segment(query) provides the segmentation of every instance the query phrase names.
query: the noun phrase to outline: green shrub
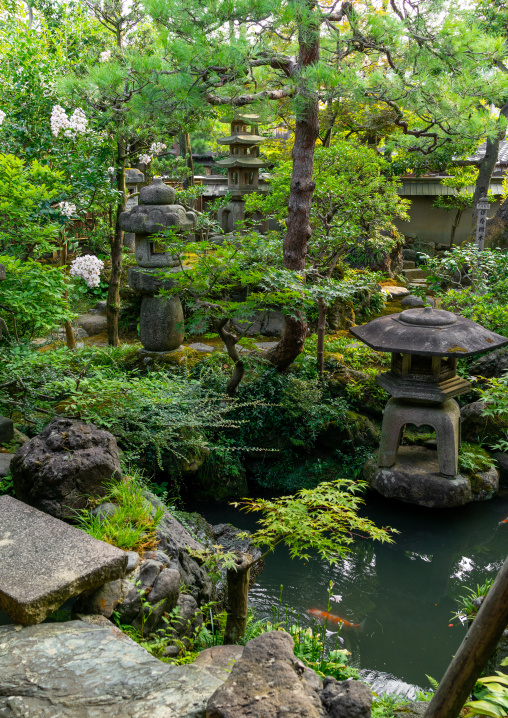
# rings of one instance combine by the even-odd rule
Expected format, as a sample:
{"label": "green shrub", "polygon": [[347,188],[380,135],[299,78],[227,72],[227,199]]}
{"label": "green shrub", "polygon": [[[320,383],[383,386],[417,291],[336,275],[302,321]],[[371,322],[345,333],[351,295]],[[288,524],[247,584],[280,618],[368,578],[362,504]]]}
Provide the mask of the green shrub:
{"label": "green shrub", "polygon": [[113,481],[107,485],[107,495],[93,501],[96,505],[105,502],[111,502],[117,506],[117,510],[110,516],[94,516],[89,509],[82,511],[78,521],[78,527],[95,538],[115,546],[126,551],[132,550],[141,553],[156,546],[156,529],[164,514],[164,507],[158,507],[155,511],[144,495],[147,489],[146,484],[137,473],[125,477],[119,482]]}

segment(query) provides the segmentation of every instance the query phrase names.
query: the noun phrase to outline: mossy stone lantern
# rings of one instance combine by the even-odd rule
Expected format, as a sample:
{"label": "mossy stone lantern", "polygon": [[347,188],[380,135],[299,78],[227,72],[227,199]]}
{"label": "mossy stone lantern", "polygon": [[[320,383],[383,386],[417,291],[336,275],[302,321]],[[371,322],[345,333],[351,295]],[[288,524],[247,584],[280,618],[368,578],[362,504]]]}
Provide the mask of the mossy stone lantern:
{"label": "mossy stone lantern", "polygon": [[391,395],[384,412],[378,461],[378,467],[392,467],[395,463],[404,425],[409,424],[430,426],[435,430],[440,474],[453,479],[458,473],[458,451],[460,440],[460,409],[454,398],[470,389],[471,383],[456,375],[457,359],[489,351],[508,344],[508,338],[496,334],[470,320],[447,311],[427,307],[422,309],[410,309],[397,314],[381,317],[349,331],[374,350],[392,353],[391,369],[377,376],[375,381]]}
{"label": "mossy stone lantern", "polygon": [[184,339],[184,318],[182,305],[177,294],[170,297],[160,296],[160,289],[170,289],[173,285],[173,281],[160,279],[160,269],[172,268],[176,273],[180,267],[180,259],[172,254],[160,233],[165,229],[172,228],[181,235],[192,234],[196,218],[194,213],[186,211],[184,207],[175,203],[175,191],[172,187],[165,185],[161,178],[154,178],[153,183],[140,189],[139,204],[120,214],[119,221],[122,231],[135,234],[135,256],[138,267],[129,267],[129,285],[142,296],[140,315],[140,339],[144,349],[148,352],[160,354],[176,350]]}

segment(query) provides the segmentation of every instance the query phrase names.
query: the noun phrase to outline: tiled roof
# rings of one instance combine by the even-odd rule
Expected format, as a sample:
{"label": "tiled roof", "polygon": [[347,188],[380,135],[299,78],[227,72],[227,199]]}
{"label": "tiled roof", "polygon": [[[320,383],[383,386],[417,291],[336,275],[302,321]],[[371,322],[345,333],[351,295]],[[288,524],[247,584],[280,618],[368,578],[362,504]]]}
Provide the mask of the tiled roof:
{"label": "tiled roof", "polygon": [[[508,142],[505,140],[501,140],[500,144],[497,164],[508,164]],[[477,151],[470,159],[479,160],[485,155],[486,143],[484,142],[479,147]]]}

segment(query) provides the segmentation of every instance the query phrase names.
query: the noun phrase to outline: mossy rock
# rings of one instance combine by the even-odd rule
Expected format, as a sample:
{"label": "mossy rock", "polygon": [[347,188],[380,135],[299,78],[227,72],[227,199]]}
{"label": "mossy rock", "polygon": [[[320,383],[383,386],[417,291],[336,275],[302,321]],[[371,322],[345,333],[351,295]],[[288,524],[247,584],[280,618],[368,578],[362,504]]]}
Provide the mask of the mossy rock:
{"label": "mossy rock", "polygon": [[328,422],[325,428],[318,436],[318,443],[327,448],[331,449],[366,446],[374,448],[378,446],[380,433],[379,429],[367,416],[351,411],[347,411],[345,415],[345,420],[342,424],[338,422]]}
{"label": "mossy rock", "polygon": [[16,453],[19,448],[23,445],[29,441],[29,437],[24,434],[15,428],[14,429],[14,435],[13,439],[9,442],[5,443],[0,443],[0,448],[6,453]]}
{"label": "mossy rock", "polygon": [[345,300],[338,298],[329,306],[327,313],[327,322],[329,327],[334,331],[348,329],[355,324],[355,315],[353,303],[351,300]]}
{"label": "mossy rock", "polygon": [[486,500],[492,497],[498,491],[499,485],[499,474],[489,453],[479,445],[465,442],[461,446],[459,452],[459,472],[468,478],[473,494],[474,500]]}
{"label": "mossy rock", "polygon": [[488,445],[494,445],[508,433],[508,418],[500,416],[483,416],[483,411],[486,405],[482,402],[478,401],[467,405],[461,409],[461,430],[462,438],[468,442],[477,443],[484,443]]}
{"label": "mossy rock", "polygon": [[361,408],[366,413],[376,418],[381,418],[389,396],[382,388],[378,386],[375,380],[375,376],[379,373],[379,369],[375,368],[368,372],[361,371],[350,369],[346,367],[340,367],[331,377],[329,383],[330,389],[333,394],[344,398],[355,407]]}

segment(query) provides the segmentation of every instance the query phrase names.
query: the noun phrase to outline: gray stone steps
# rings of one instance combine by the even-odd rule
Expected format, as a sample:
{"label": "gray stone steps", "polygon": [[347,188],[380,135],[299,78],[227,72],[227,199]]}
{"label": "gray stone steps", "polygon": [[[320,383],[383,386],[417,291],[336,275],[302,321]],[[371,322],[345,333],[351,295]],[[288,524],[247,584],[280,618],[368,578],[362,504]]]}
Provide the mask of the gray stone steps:
{"label": "gray stone steps", "polygon": [[416,266],[416,262],[411,260],[403,260],[403,269],[414,269]]}
{"label": "gray stone steps", "polygon": [[412,269],[402,269],[402,273],[407,280],[410,281],[417,279],[423,279],[427,277],[429,273],[428,270],[417,268]]}

